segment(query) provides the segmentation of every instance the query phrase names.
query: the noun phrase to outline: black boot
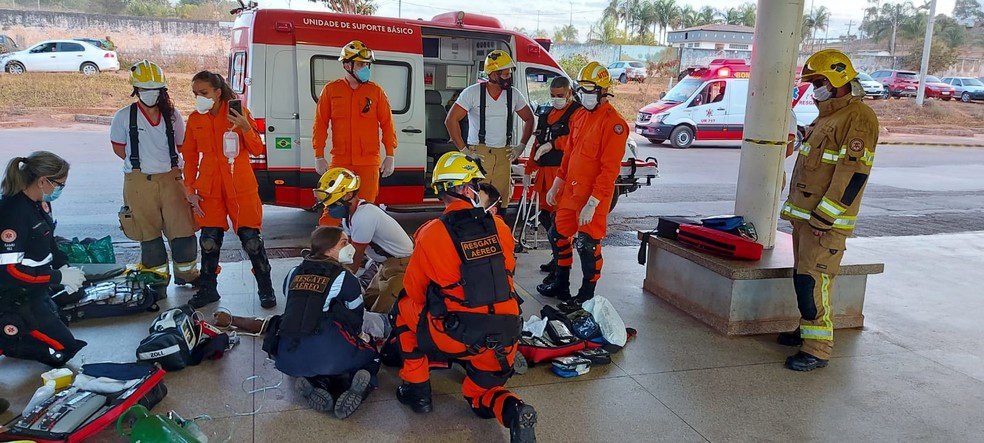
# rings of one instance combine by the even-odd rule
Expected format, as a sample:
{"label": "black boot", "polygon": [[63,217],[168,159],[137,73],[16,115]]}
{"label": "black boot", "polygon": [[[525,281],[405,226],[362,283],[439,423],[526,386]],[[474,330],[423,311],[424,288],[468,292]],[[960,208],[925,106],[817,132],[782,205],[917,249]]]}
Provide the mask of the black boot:
{"label": "black boot", "polygon": [[533,406],[527,404],[515,398],[509,398],[504,403],[502,412],[504,425],[505,424],[510,428],[510,443],[536,443],[535,431],[534,429],[537,419],[537,414]]}
{"label": "black boot", "polygon": [[544,278],[542,281],[543,286],[544,285],[550,285],[557,280],[557,269],[559,268],[554,267]]}
{"label": "black boot", "polygon": [[556,267],[556,261],[552,259],[547,263],[543,264],[542,263],[539,267],[540,271],[543,272],[551,273]]}
{"label": "black boot", "polygon": [[795,331],[780,333],[777,338],[777,342],[781,345],[785,346],[798,347],[803,344],[803,340],[801,337],[799,327]]}
{"label": "black boot", "polygon": [[537,291],[542,295],[548,297],[556,298],[562,301],[564,301],[571,299],[570,288],[570,267],[557,267],[555,273],[556,278],[551,284],[542,284],[537,286]]}
{"label": "black boot", "polygon": [[243,248],[246,252],[251,262],[254,275],[257,283],[258,293],[262,308],[267,309],[275,307],[277,303],[271,277],[271,266],[259,230],[254,228],[248,228],[244,227],[238,229],[237,233],[241,241]]}
{"label": "black boot", "polygon": [[825,367],[828,365],[828,360],[820,359],[808,353],[800,351],[796,354],[787,358],[785,362],[785,367],[795,371],[806,372]]}
{"label": "black boot", "polygon": [[422,414],[431,412],[433,409],[431,394],[431,386],[429,380],[422,383],[409,383],[405,382],[398,387],[397,393],[397,397],[400,402],[411,407],[414,412]]}
{"label": "black boot", "polygon": [[207,279],[203,278],[197,292],[187,303],[193,308],[198,309],[220,300],[220,296],[217,290],[217,282],[213,279]]}
{"label": "black boot", "polygon": [[583,303],[593,298],[594,296],[596,286],[596,282],[586,281],[582,281],[582,285],[575,297],[557,306],[561,312],[567,313],[576,311],[581,309]]}
{"label": "black boot", "polygon": [[277,299],[272,284],[270,270],[268,270],[264,273],[256,273],[255,277],[258,285],[258,294],[261,304],[261,308],[268,309],[275,307],[277,304]]}
{"label": "black boot", "polygon": [[199,288],[195,295],[187,302],[191,307],[198,309],[221,299],[217,290],[217,279],[219,268],[220,251],[223,242],[224,228],[203,227],[199,238],[202,254],[200,274],[198,280]]}

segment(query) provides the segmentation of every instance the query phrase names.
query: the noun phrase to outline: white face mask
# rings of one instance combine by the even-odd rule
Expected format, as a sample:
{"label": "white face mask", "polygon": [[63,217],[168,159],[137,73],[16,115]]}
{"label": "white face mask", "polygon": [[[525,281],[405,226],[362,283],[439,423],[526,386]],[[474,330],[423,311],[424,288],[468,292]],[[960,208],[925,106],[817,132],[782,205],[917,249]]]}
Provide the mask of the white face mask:
{"label": "white face mask", "polygon": [[594,93],[583,92],[579,92],[579,96],[581,104],[589,111],[594,110],[598,105],[598,95]]}
{"label": "white face mask", "polygon": [[568,102],[567,98],[563,97],[555,97],[551,98],[551,103],[554,108],[559,110],[564,108],[567,104]]}
{"label": "white face mask", "polygon": [[152,107],[157,106],[160,95],[160,90],[148,90],[146,91],[140,91],[138,94],[140,100],[145,106]]}
{"label": "white face mask", "polygon": [[342,264],[352,264],[354,261],[354,256],[356,252],[355,248],[352,244],[348,244],[341,249],[339,253],[338,261]]}
{"label": "white face mask", "polygon": [[820,88],[814,88],[814,97],[816,102],[822,102],[830,99],[833,95],[832,89],[828,86],[824,86]]}
{"label": "white face mask", "polygon": [[214,105],[214,100],[210,98],[203,96],[197,96],[195,101],[195,105],[196,111],[202,114],[206,113],[211,110]]}

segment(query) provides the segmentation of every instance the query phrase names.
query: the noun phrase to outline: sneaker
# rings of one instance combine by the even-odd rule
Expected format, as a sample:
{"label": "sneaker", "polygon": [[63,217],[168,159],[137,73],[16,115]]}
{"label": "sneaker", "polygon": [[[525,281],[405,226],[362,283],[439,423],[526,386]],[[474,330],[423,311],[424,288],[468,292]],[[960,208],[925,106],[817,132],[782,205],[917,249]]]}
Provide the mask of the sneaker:
{"label": "sneaker", "polygon": [[196,294],[187,302],[192,308],[199,309],[220,299],[220,295],[215,288],[201,287]]}
{"label": "sneaker", "polygon": [[370,386],[371,376],[367,370],[361,369],[355,373],[350,387],[340,395],[335,403],[334,412],[337,419],[344,419],[352,415],[358,408],[371,390]]}
{"label": "sneaker", "polygon": [[310,394],[307,398],[309,406],[315,411],[323,413],[333,413],[335,402],[332,396],[327,390],[320,388],[313,388]]}
{"label": "sneaker", "polygon": [[803,340],[801,337],[799,327],[795,331],[780,333],[777,338],[777,341],[780,345],[794,347],[798,347],[803,344]]}
{"label": "sneaker", "polygon": [[796,354],[787,358],[785,362],[785,367],[794,371],[807,372],[820,368],[826,367],[829,361],[824,359],[820,359],[808,353],[800,351]]}
{"label": "sneaker", "polygon": [[510,443],[536,443],[535,431],[534,429],[537,419],[537,414],[533,406],[520,402],[515,407],[515,414],[509,424],[510,434]]}

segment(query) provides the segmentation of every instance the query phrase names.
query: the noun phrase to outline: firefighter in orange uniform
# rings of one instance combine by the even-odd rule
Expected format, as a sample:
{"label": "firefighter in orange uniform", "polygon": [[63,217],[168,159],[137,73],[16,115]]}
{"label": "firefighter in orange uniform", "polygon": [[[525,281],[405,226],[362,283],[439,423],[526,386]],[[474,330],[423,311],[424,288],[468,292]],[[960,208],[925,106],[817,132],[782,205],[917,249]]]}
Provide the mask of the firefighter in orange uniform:
{"label": "firefighter in orange uniform", "polygon": [[395,333],[405,362],[399,374],[404,383],[397,390],[398,399],[419,414],[432,411],[429,359],[444,361],[458,360],[465,365],[467,374],[462,386],[463,394],[475,414],[482,418],[495,418],[510,430],[511,442],[535,442],[536,411],[503,386],[511,375],[522,323],[518,300],[513,288],[512,275],[515,267],[514,244],[509,228],[501,219],[490,214],[480,205],[478,182],[485,177],[477,164],[462,152],[448,152],[438,160],[433,173],[432,185],[447,207],[442,216],[423,225],[415,235],[415,247],[404,278],[405,292],[399,299]]}
{"label": "firefighter in orange uniform", "polygon": [[846,246],[846,240],[853,231],[862,198],[872,167],[879,130],[876,114],[863,101],[864,93],[850,59],[840,51],[829,49],[817,52],[808,59],[803,69],[802,79],[812,83],[819,116],[807,131],[792,173],[788,198],[782,208],[780,217],[792,223],[794,266],[793,284],[801,316],[799,329],[779,335],[780,344],[801,347],[799,352],[787,358],[785,365],[789,370],[808,371],[827,366],[833,347],[833,315],[831,300],[834,284]]}
{"label": "firefighter in orange uniform", "polygon": [[[182,153],[185,163],[184,178],[188,199],[194,210],[197,224],[201,229],[199,241],[202,255],[199,290],[188,303],[193,307],[200,308],[220,299],[217,287],[219,256],[225,231],[230,220],[251,262],[262,308],[271,308],[277,305],[271,278],[271,268],[260,233],[262,217],[262,204],[259,197],[257,181],[247,155],[263,155],[265,150],[249,111],[242,105],[242,114],[230,108],[230,101],[236,96],[221,75],[202,70],[192,78],[192,86],[196,99],[196,112],[188,117]],[[238,148],[235,142],[226,147],[224,139],[229,131],[238,138]],[[235,155],[230,163],[226,153]]]}
{"label": "firefighter in orange uniform", "polygon": [[[612,81],[606,68],[592,61],[579,72],[577,82],[579,100],[586,112],[578,112],[571,120],[571,146],[569,152],[565,153],[562,164],[546,197],[548,202],[557,207],[553,228],[548,235],[557,267],[554,282],[537,286],[538,293],[566,301],[559,306],[563,310],[576,310],[584,302],[593,297],[603,264],[600,241],[606,234],[608,214],[628,135],[627,123],[609,102],[609,91]],[[573,247],[577,250],[582,270],[582,284],[576,296],[572,298],[570,291],[570,271],[573,264]]]}
{"label": "firefighter in orange uniform", "polygon": [[[551,103],[539,107],[536,114],[538,119],[533,150],[526,164],[524,174],[524,184],[529,183],[530,177],[535,170],[536,176],[531,188],[538,193],[539,212],[538,218],[542,226],[549,230],[552,226],[555,209],[545,198],[557,174],[569,145],[570,121],[575,112],[582,108],[578,102],[572,100],[572,89],[568,77],[559,76],[552,79],[550,86]],[[540,271],[550,273],[543,281],[548,284],[555,280],[556,261],[552,259],[549,263],[540,265]]]}
{"label": "firefighter in orange uniform", "polygon": [[[345,168],[352,171],[361,178],[361,186],[357,196],[364,201],[375,202],[378,195],[380,177],[389,177],[395,170],[395,152],[397,140],[389,101],[381,87],[370,80],[370,64],[375,61],[373,52],[359,40],[354,40],[344,47],[338,59],[346,73],[344,78],[335,80],[325,85],[320,95],[315,113],[312,140],[316,162],[316,171],[320,176],[330,168]],[[318,223],[322,225],[340,226],[340,220],[329,216],[326,209]],[[329,124],[332,132],[331,156],[330,163],[324,155]],[[380,160],[380,131],[382,135],[382,144],[385,149],[385,157]]]}

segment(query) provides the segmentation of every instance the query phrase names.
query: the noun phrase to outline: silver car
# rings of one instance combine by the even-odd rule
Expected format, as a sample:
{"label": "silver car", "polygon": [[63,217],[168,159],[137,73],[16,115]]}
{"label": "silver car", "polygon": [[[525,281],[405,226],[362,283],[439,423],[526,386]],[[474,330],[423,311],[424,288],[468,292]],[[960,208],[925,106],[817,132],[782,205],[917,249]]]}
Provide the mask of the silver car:
{"label": "silver car", "polygon": [[631,80],[632,81],[644,82],[648,76],[645,62],[637,61],[619,61],[611,64],[607,67],[610,77],[617,80],[621,83],[626,83]]}
{"label": "silver car", "polygon": [[866,97],[878,99],[888,99],[888,93],[884,86],[879,82],[873,79],[872,77],[865,73],[859,73],[857,77],[865,92]]}
{"label": "silver car", "polygon": [[973,100],[984,100],[984,82],[978,79],[970,77],[943,77],[942,82],[947,83],[954,87],[955,91],[954,96],[959,97],[962,102],[970,102]]}

